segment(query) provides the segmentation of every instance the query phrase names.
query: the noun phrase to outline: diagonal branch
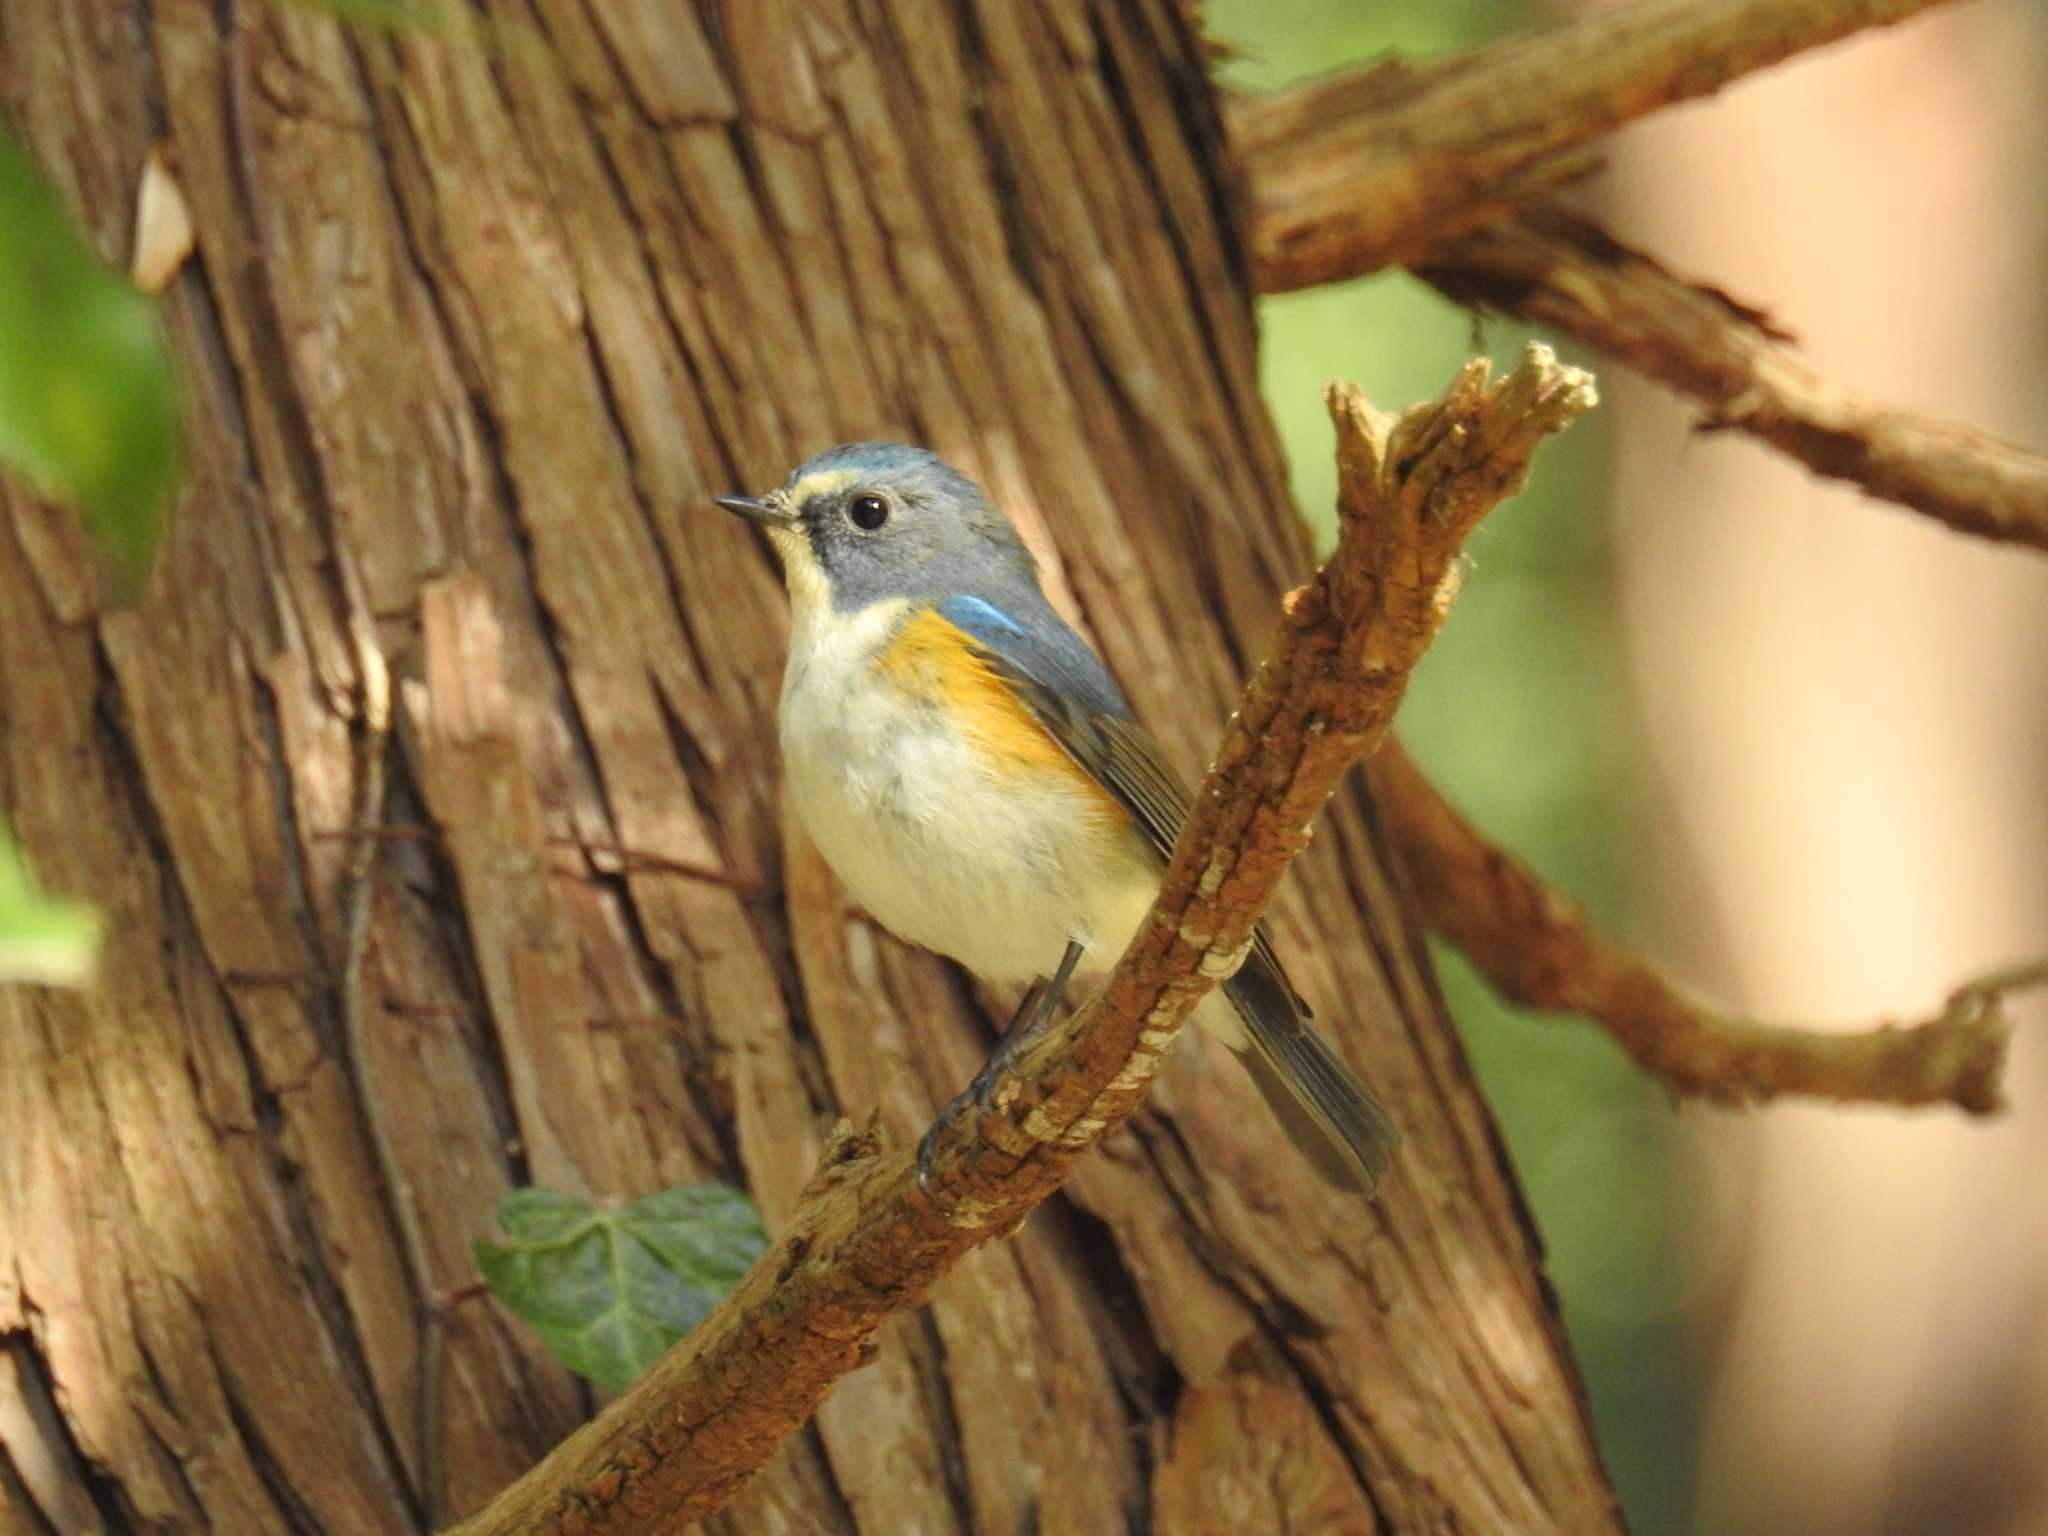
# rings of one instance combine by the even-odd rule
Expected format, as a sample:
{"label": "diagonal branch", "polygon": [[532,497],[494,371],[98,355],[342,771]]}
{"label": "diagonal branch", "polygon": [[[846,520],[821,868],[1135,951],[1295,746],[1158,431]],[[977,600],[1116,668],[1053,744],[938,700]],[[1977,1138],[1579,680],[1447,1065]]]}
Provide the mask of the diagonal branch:
{"label": "diagonal branch", "polygon": [[1515,372],[1491,385],[1483,361],[1468,365],[1441,401],[1392,417],[1373,411],[1353,387],[1333,386],[1329,401],[1340,441],[1340,544],[1329,562],[1285,601],[1272,657],[1257,670],[1194,805],[1152,913],[1102,991],[1064,1027],[1048,1033],[998,1085],[990,1113],[937,1128],[928,1188],[919,1188],[910,1149],[882,1152],[871,1135],[838,1137],[785,1235],[726,1302],[626,1394],[455,1532],[462,1536],[677,1529],[722,1507],[812,1413],[836,1380],[859,1364],[886,1319],[921,1302],[940,1277],[972,1248],[1011,1231],[1062,1182],[1077,1158],[1136,1109],[1161,1058],[1197,1000],[1234,968],[1289,862],[1307,845],[1310,822],[1351,764],[1381,741],[1413,667],[1433,637],[1454,594],[1456,557],[1482,513],[1520,486],[1536,444],[1594,404],[1591,378],[1532,346]]}
{"label": "diagonal branch", "polygon": [[1272,294],[1358,276],[1419,255],[1430,246],[1555,188],[1584,167],[1583,146],[1623,124],[1667,105],[1711,94],[1736,78],[1866,28],[1902,20],[1939,0],[1637,0],[1633,4],[1591,11],[1566,24],[1439,61],[1415,63],[1393,59],[1264,95],[1239,97],[1229,106],[1228,123],[1237,158],[1250,174],[1251,243],[1259,290]]}
{"label": "diagonal branch", "polygon": [[1507,313],[1566,332],[1686,395],[1704,407],[1708,426],[1754,434],[1822,475],[1853,482],[1872,495],[1911,507],[1967,533],[2048,550],[2048,461],[1978,429],[1885,406],[1831,385],[1795,356],[1768,318],[1711,288],[1675,275],[1651,257],[1621,245],[1596,225],[1561,208],[1546,205],[1445,243],[1414,268],[1417,274],[1457,302]]}
{"label": "diagonal branch", "polygon": [[1772,1025],[1718,1013],[1691,1000],[1650,967],[1592,929],[1577,907],[1512,855],[1493,845],[1427,781],[1392,741],[1371,763],[1375,802],[1402,857],[1422,922],[1457,946],[1503,997],[1528,1007],[1581,1013],[1601,1024],[1641,1067],[1679,1093],[1737,1105],[1791,1095],[1843,1102],[1917,1106],[1949,1104],[1973,1114],[1992,1114],[2004,1106],[2000,1084],[2011,1030],[2001,1003],[2005,993],[2048,985],[2048,959],[1995,974],[1957,988],[1940,1014],[1921,1023],[1844,1032]]}

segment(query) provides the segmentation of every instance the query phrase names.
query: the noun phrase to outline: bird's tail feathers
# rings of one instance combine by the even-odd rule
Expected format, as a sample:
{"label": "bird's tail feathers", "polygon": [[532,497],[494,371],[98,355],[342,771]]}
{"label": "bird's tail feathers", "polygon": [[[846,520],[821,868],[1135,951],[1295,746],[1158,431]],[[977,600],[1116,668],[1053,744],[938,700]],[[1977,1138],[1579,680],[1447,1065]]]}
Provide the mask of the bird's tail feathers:
{"label": "bird's tail feathers", "polygon": [[1249,1045],[1240,1058],[1294,1145],[1324,1180],[1336,1187],[1370,1194],[1387,1170],[1400,1136],[1384,1109],[1300,1011],[1283,977],[1249,963],[1224,989],[1245,1027]]}

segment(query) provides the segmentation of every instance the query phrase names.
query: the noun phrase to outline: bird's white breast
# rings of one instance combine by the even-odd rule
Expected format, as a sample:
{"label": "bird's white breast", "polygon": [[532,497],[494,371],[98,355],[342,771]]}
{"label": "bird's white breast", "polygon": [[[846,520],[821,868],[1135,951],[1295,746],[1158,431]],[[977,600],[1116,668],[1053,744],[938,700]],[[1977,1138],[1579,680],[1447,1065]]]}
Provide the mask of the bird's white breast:
{"label": "bird's white breast", "polygon": [[807,832],[854,898],[899,937],[949,956],[991,981],[1021,981],[1053,971],[1070,937],[1090,947],[1084,970],[1112,964],[1150,905],[1158,874],[1135,835],[1119,818],[1105,819],[1101,796],[1054,775],[1017,776],[991,764],[952,714],[905,689],[875,665],[906,611],[898,602],[843,616],[822,605],[800,604],[779,714],[790,799]]}

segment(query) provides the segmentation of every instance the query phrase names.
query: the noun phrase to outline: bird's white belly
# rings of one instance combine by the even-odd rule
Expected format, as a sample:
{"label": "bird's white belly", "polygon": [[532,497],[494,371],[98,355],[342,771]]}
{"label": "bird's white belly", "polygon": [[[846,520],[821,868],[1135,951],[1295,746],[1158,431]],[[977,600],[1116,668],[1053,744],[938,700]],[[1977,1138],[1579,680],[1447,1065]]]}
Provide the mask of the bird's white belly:
{"label": "bird's white belly", "polygon": [[875,675],[868,661],[875,648],[842,634],[832,645],[801,647],[794,653],[781,708],[781,732],[791,801],[807,832],[856,901],[897,936],[950,957],[991,982],[1023,981],[1053,972],[1071,938],[1087,946],[1082,971],[1105,970],[1120,955],[1157,891],[1157,870],[1139,837],[1091,791],[1045,774],[1029,779],[991,773],[978,748],[939,713]]}

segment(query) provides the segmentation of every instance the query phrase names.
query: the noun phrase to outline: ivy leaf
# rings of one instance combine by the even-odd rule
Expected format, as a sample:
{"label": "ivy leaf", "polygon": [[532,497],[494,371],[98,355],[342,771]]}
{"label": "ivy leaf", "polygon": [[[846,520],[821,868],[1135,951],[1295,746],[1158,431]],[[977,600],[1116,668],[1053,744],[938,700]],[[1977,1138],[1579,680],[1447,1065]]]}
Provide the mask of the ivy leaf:
{"label": "ivy leaf", "polygon": [[151,301],[99,262],[69,218],[61,200],[5,130],[0,128],[0,457],[40,490],[78,503],[131,586],[146,570],[179,469],[178,406],[174,369]]}
{"label": "ivy leaf", "polygon": [[603,1208],[579,1196],[540,1188],[515,1189],[500,1201],[496,1215],[506,1241],[474,1243],[475,1260],[487,1285],[500,1302],[534,1327],[562,1363],[611,1391],[623,1390],[731,1290],[768,1245],[757,1214],[745,1194],[720,1183],[667,1189],[620,1208]]}
{"label": "ivy leaf", "polygon": [[28,871],[11,841],[0,833],[0,983],[31,982],[55,985],[80,985],[90,976],[101,923],[93,909],[77,903],[52,901],[39,895],[29,880]]}

